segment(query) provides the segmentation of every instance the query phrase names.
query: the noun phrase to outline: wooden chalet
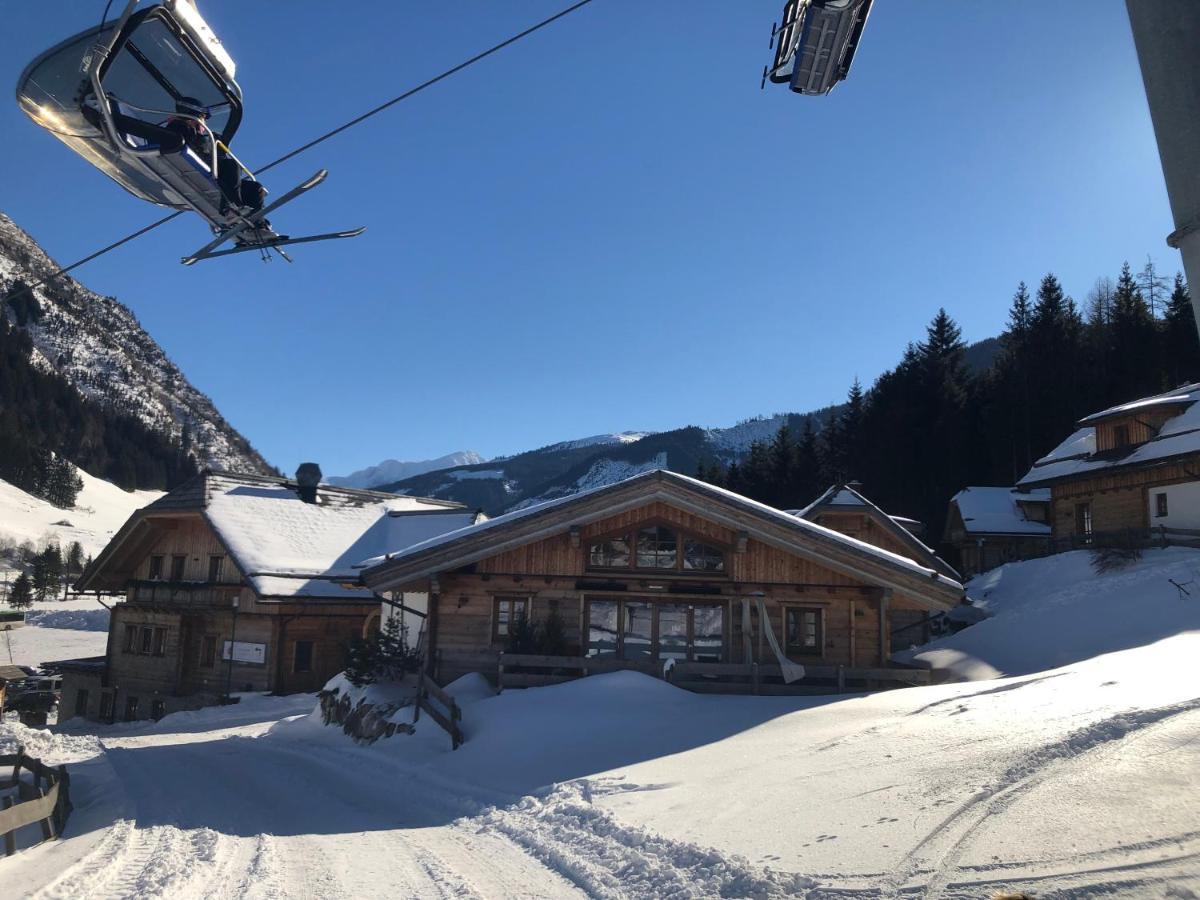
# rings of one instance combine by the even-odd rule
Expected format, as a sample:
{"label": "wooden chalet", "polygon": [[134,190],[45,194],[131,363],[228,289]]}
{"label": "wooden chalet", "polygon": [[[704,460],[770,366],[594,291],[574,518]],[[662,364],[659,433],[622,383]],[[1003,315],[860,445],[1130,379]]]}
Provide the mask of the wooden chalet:
{"label": "wooden chalet", "polygon": [[[800,517],[870,544],[909,558],[957,581],[961,579],[959,573],[922,541],[917,532],[922,531],[924,527],[916,520],[889,515],[864,495],[861,483],[853,481],[834,485],[807,507],[790,512]],[[892,651],[929,641],[929,611],[920,609],[894,606],[889,611],[889,629]]]}
{"label": "wooden chalet", "polygon": [[958,551],[961,571],[968,578],[1009,562],[1043,556],[1051,551],[1050,505],[1052,492],[1044,487],[1027,490],[1004,487],[973,486],[965,488],[950,500],[943,540]]}
{"label": "wooden chalet", "polygon": [[1049,454],[1038,461],[1017,484],[1023,491],[1047,487],[1050,492],[1050,524],[1055,547],[1063,548],[1139,536],[1169,540],[1172,532],[1194,540],[1200,533],[1200,398],[1200,384],[1194,384],[1116,406],[1081,419],[1075,432]]}
{"label": "wooden chalet", "polygon": [[113,605],[105,659],[58,663],[64,675],[63,718],[78,715],[107,721],[158,718],[169,712],[218,703],[229,691],[314,692],[344,667],[346,645],[378,617],[380,598],[358,583],[356,565],[362,558],[475,523],[477,515],[456,503],[320,485],[318,469],[302,481],[209,471],[135,512],[78,580],[76,590],[122,594],[123,598]]}
{"label": "wooden chalet", "polygon": [[[949,610],[963,598],[962,585],[926,555],[919,561],[906,541],[896,538],[908,550],[895,552],[676,473],[656,470],[607,486],[515,512],[365,563],[363,582],[375,592],[428,592],[429,673],[442,684],[472,671],[497,678],[505,658],[524,670],[515,683],[527,684],[562,679],[563,675],[630,668],[655,675],[676,664],[715,678],[761,666],[780,675],[790,662],[804,666],[808,676],[874,683],[902,670],[890,663],[891,627],[895,610],[924,615]],[[521,618],[542,627],[554,615],[561,624],[566,647],[553,656],[500,657],[511,646],[514,626]],[[545,677],[528,672],[539,665]]]}

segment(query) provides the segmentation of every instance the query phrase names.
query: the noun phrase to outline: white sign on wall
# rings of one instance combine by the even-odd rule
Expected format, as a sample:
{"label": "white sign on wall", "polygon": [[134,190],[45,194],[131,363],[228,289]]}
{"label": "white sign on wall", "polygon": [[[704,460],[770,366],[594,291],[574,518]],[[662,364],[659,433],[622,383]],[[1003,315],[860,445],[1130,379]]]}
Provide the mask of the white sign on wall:
{"label": "white sign on wall", "polygon": [[[236,641],[232,645],[232,658],[235,662],[252,664],[265,665],[266,643],[256,643]],[[223,641],[222,660],[230,660],[230,641]]]}

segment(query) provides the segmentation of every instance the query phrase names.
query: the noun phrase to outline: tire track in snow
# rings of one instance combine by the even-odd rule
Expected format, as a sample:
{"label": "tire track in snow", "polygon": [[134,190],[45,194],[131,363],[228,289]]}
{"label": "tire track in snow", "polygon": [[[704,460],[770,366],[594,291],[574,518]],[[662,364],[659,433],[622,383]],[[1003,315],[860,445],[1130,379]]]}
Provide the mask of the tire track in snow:
{"label": "tire track in snow", "polygon": [[975,834],[994,816],[1005,811],[1017,800],[1051,776],[1053,767],[1104,745],[1124,740],[1129,735],[1181,714],[1200,709],[1200,697],[1162,707],[1117,714],[1075,730],[1062,738],[1021,755],[994,783],[977,792],[946,817],[902,858],[895,874],[883,885],[881,897],[894,898],[914,890],[907,883],[923,874],[931,875],[922,892],[925,897],[942,896],[958,870],[957,863]]}

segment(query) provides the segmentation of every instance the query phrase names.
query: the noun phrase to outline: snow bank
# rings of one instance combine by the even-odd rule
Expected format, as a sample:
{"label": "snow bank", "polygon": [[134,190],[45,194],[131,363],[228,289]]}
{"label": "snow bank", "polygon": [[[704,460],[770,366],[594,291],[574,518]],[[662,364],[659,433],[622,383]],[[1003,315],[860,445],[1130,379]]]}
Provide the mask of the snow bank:
{"label": "snow bank", "polygon": [[107,624],[109,612],[92,599],[37,603],[27,613],[26,627],[0,633],[0,659],[7,663],[10,656],[14,664],[37,667],[43,662],[105,655],[107,645]]}
{"label": "snow bank", "polygon": [[[894,654],[894,658],[949,668],[969,679],[1031,673],[1057,667],[1113,651],[1142,646],[1184,631],[1200,630],[1200,551],[1180,548],[1146,551],[1142,558],[1115,572],[1096,574],[1090,551],[1075,551],[1036,560],[1011,563],[977,577],[966,586],[975,603],[993,616],[988,620],[914,650]],[[1183,584],[1190,594],[1182,594],[1172,581]]]}
{"label": "snow bank", "polygon": [[26,613],[26,625],[49,629],[61,629],[100,632],[107,632],[111,612],[92,601],[87,601],[87,608],[54,609],[52,604],[38,604],[38,608]]}

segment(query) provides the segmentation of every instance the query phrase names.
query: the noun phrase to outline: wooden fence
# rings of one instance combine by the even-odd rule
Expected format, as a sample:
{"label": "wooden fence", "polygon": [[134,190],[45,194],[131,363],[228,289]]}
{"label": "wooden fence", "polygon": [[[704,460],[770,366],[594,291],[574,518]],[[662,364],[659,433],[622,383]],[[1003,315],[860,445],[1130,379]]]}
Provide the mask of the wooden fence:
{"label": "wooden fence", "polygon": [[[16,853],[16,830],[40,822],[43,840],[49,840],[61,835],[72,808],[69,797],[70,780],[65,766],[52,767],[26,755],[19,747],[17,753],[0,757],[0,767],[13,766],[12,777],[0,782],[0,792],[15,791],[17,798],[15,804],[11,793],[0,796],[0,834],[4,841],[6,856]],[[20,775],[23,769],[32,775],[32,781],[21,780]]]}
{"label": "wooden fence", "polygon": [[1089,534],[1075,534],[1050,541],[1046,555],[1080,549],[1137,549],[1166,548],[1172,546],[1200,548],[1200,530],[1161,526],[1093,532]]}
{"label": "wooden fence", "polygon": [[[935,674],[931,669],[894,667],[876,668],[806,665],[804,682],[788,684],[782,682],[782,670],[778,664],[738,663],[710,663],[678,661],[671,666],[666,677],[672,683],[689,690],[705,693],[790,694],[823,694],[898,685],[926,685],[934,682]],[[616,671],[633,670],[654,676],[661,676],[662,663],[657,661],[642,662],[581,657],[531,655],[502,653],[499,658],[497,683],[499,688],[542,686],[561,683],[589,675]]]}
{"label": "wooden fence", "polygon": [[[423,672],[418,675],[418,688],[414,710],[413,724],[417,723],[422,709],[451,736],[452,750],[456,750],[465,740],[460,723],[462,719],[461,709],[451,695],[445,691]],[[441,704],[444,709],[439,709],[431,702],[431,698]]]}

